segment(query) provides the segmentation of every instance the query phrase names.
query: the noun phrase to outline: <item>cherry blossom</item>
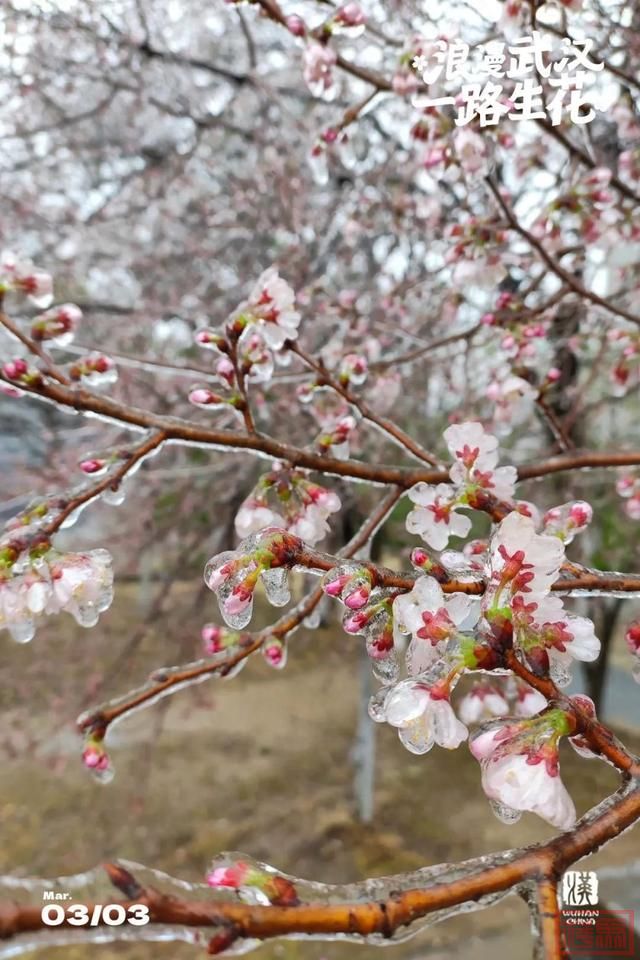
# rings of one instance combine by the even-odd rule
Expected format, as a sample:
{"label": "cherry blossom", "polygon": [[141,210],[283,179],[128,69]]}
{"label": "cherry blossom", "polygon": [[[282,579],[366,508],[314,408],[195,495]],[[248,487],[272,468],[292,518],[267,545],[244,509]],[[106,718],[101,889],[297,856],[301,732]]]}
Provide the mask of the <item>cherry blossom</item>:
{"label": "cherry blossom", "polygon": [[[496,684],[488,681],[476,681],[468,692],[459,702],[457,708],[459,718],[465,725],[469,726],[494,717],[506,716],[509,712],[509,704]],[[543,697],[543,706],[547,705]]]}
{"label": "cherry blossom", "polygon": [[544,696],[524,682],[518,681],[515,686],[516,690],[514,708],[513,713],[518,717],[532,717],[546,708],[547,702]]}
{"label": "cherry blossom", "polygon": [[49,310],[32,320],[31,333],[32,338],[37,341],[49,341],[56,346],[61,347],[66,345],[72,341],[76,330],[82,318],[82,311],[75,304],[67,303]]}
{"label": "cherry blossom", "polygon": [[509,499],[513,494],[517,473],[514,467],[498,467],[497,439],[484,431],[482,424],[470,422],[448,427],[444,435],[450,452],[455,461],[450,470],[451,484],[439,484],[435,487],[424,483],[419,483],[409,491],[408,497],[418,506],[407,516],[406,527],[409,532],[418,534],[431,546],[440,551],[446,547],[450,536],[466,537],[471,528],[471,519],[456,512],[458,508],[487,506],[487,498]]}
{"label": "cherry blossom", "polygon": [[435,685],[431,687],[413,680],[406,680],[394,687],[387,696],[384,703],[384,715],[387,722],[398,729],[399,737],[405,747],[411,752],[417,754],[427,753],[436,744],[447,749],[456,749],[468,736],[468,729],[458,719],[449,701],[449,693],[445,686]]}
{"label": "cherry blossom", "polygon": [[501,500],[507,500],[513,496],[517,475],[516,468],[509,466],[497,467],[499,456],[497,438],[485,432],[481,424],[472,422],[454,425],[445,430],[444,437],[451,455],[456,461],[449,472],[453,483],[459,486],[465,485],[467,489],[477,487],[487,491]]}
{"label": "cherry blossom", "polygon": [[481,763],[483,789],[489,798],[509,811],[533,812],[557,828],[564,830],[569,829],[576,822],[576,811],[572,800],[560,778],[559,769],[558,742],[561,736],[569,734],[571,729],[567,714],[560,710],[551,709],[533,720],[509,721],[495,721],[484,726],[470,740],[470,751]]}
{"label": "cherry blossom", "polygon": [[434,487],[420,482],[408,492],[409,499],[417,506],[407,515],[406,527],[409,532],[421,536],[424,541],[438,551],[446,547],[451,536],[465,537],[471,529],[471,519],[456,512],[457,499],[454,487],[448,484],[439,484]]}
{"label": "cherry blossom", "polygon": [[296,340],[301,315],[295,310],[295,293],[286,281],[280,277],[276,267],[270,267],[260,276],[250,294],[247,303],[238,308],[242,313],[246,313],[259,324],[262,335],[268,346],[276,350],[281,349],[286,340]]}
{"label": "cherry blossom", "polygon": [[53,299],[53,283],[51,275],[35,268],[31,260],[27,259],[22,259],[10,251],[4,251],[0,256],[0,296],[6,291],[16,291],[24,295],[38,308],[45,309],[50,305]]}
{"label": "cherry blossom", "polygon": [[586,529],[593,517],[593,510],[590,504],[584,501],[574,501],[550,509],[543,515],[543,533],[558,536],[566,544],[570,543],[576,535]]}
{"label": "cherry blossom", "polygon": [[397,596],[393,604],[394,629],[400,633],[409,633],[412,637],[407,653],[408,672],[412,675],[418,675],[433,663],[443,651],[449,641],[457,636],[463,625],[471,627],[477,618],[474,600],[461,593],[446,597],[437,581],[429,576],[419,577],[411,592]]}
{"label": "cherry blossom", "polygon": [[310,92],[315,96],[331,96],[333,92],[333,68],[336,64],[337,58],[335,51],[328,45],[312,41],[306,45],[303,56],[304,66],[303,75]]}
{"label": "cherry blossom", "polygon": [[251,494],[242,504],[236,516],[235,523],[236,534],[242,539],[266,527],[281,527],[310,544],[318,543],[329,531],[328,519],[330,515],[339,511],[341,507],[341,500],[335,492],[310,481],[302,472],[274,464],[272,470],[263,475]]}
{"label": "cherry blossom", "polygon": [[94,626],[102,612],[109,607],[113,596],[113,575],[110,556],[107,551],[99,549],[82,554],[63,554],[51,549],[32,557],[22,557],[11,563],[11,545],[0,550],[0,628],[6,628],[17,641],[24,642],[31,640],[34,635],[38,621],[46,615],[53,615],[64,611],[70,613],[81,626]]}

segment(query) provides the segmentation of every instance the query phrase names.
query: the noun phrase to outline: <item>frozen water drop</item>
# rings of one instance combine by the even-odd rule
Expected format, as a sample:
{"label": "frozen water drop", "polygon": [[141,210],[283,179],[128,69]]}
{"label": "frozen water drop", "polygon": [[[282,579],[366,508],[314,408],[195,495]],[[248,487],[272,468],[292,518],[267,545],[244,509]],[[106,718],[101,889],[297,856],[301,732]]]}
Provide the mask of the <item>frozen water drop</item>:
{"label": "frozen water drop", "polygon": [[400,669],[394,652],[391,655],[381,659],[372,660],[372,672],[377,679],[386,684],[395,682],[399,678]]}
{"label": "frozen water drop", "polygon": [[23,644],[30,642],[34,638],[36,630],[35,622],[32,620],[25,620],[7,624],[7,628],[13,640],[18,643]]}
{"label": "frozen water drop", "polygon": [[550,657],[549,675],[558,687],[566,687],[571,683],[572,677],[571,672],[565,664],[558,660]]}
{"label": "frozen water drop", "polygon": [[389,690],[389,686],[384,686],[380,688],[370,697],[368,705],[368,712],[371,719],[378,723],[382,723],[386,722],[386,718],[384,706]]}
{"label": "frozen water drop", "polygon": [[71,611],[77,623],[81,626],[88,628],[94,627],[98,623],[100,610],[96,604],[89,602],[84,603],[78,603],[75,609]]}
{"label": "frozen water drop", "polygon": [[233,603],[233,597],[229,589],[225,600],[222,595],[223,591],[220,591],[218,598],[221,613],[227,625],[234,630],[242,630],[248,625],[251,619],[253,610],[253,598],[252,596],[240,606]]}
{"label": "frozen water drop", "polygon": [[511,825],[517,822],[521,817],[521,812],[505,805],[497,801],[491,800],[490,805],[495,816],[503,823],[507,825]]}
{"label": "frozen water drop", "polygon": [[290,600],[291,596],[288,584],[288,570],[285,568],[274,568],[262,572],[262,579],[269,602],[273,605],[278,607],[286,605]]}
{"label": "frozen water drop", "polygon": [[90,771],[94,779],[101,784],[105,785],[113,781],[115,774],[114,767],[110,764],[102,769],[95,768]]}
{"label": "frozen water drop", "polygon": [[115,489],[108,487],[102,492],[101,496],[104,502],[114,506],[120,505],[124,502],[126,494],[124,488],[124,484],[120,483],[118,487]]}

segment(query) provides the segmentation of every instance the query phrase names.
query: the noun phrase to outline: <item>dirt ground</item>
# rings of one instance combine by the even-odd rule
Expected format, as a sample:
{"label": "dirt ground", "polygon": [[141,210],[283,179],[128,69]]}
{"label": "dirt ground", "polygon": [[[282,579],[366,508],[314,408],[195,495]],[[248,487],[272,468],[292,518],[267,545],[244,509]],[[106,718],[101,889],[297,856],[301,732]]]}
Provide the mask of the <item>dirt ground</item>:
{"label": "dirt ground", "polygon": [[[202,881],[210,858],[222,850],[240,850],[296,876],[331,882],[347,882],[470,857],[543,839],[553,832],[531,815],[511,827],[493,817],[480,788],[478,766],[465,747],[453,752],[436,749],[422,759],[405,752],[391,728],[377,728],[377,767],[374,823],[362,826],[355,817],[351,755],[358,699],[358,641],[333,627],[314,632],[300,631],[292,641],[287,669],[277,673],[256,656],[235,679],[210,682],[180,693],[116,726],[109,742],[117,773],[111,785],[98,785],[81,767],[73,720],[82,707],[141,682],[152,668],[198,655],[198,625],[215,614],[211,603],[202,611],[196,590],[184,588],[168,611],[132,650],[132,640],[144,617],[134,586],[120,588],[114,605],[95,630],[86,632],[65,618],[45,627],[30,646],[16,647],[3,635],[0,674],[0,726],[3,731],[0,812],[0,872],[53,877],[82,871],[105,860],[121,857],[147,864],[187,880]],[[493,909],[461,915],[421,933],[410,942],[393,948],[393,956],[483,960],[496,955],[520,960],[531,955],[526,907],[514,896]],[[178,960],[197,955],[187,945],[144,943],[50,948],[34,956],[83,960],[89,957],[134,960]],[[617,779],[601,762],[582,760],[569,749],[563,757],[563,775],[581,813],[611,791]],[[337,960],[370,956],[371,947],[286,941],[262,946],[259,956],[289,960]],[[640,831],[629,833],[596,855],[589,869],[640,859]],[[640,737],[631,735],[625,742],[638,751]]]}

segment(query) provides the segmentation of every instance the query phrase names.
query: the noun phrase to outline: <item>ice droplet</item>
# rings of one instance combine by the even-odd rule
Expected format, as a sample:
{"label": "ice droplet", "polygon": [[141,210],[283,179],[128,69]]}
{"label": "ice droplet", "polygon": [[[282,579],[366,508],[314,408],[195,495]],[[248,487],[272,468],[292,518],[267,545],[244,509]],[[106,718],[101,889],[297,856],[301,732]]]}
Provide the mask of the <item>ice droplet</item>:
{"label": "ice droplet", "polygon": [[322,614],[318,604],[304,619],[303,622],[304,626],[310,630],[315,630],[320,626]]}
{"label": "ice droplet", "polygon": [[394,651],[390,655],[382,659],[372,660],[372,671],[375,677],[383,683],[388,684],[395,682],[399,678],[400,668]]}
{"label": "ice droplet", "polygon": [[99,620],[100,609],[97,604],[88,602],[86,603],[78,603],[76,607],[70,611],[78,624],[83,627],[90,628],[95,627]]}
{"label": "ice droplet", "polygon": [[381,723],[386,722],[386,718],[384,706],[389,690],[389,686],[382,686],[370,697],[368,705],[368,712],[370,717],[374,722]]}
{"label": "ice droplet", "polygon": [[490,800],[490,805],[495,816],[503,823],[507,825],[511,825],[517,822],[521,817],[521,812],[494,800]]}
{"label": "ice droplet", "polygon": [[219,604],[221,613],[227,625],[234,630],[243,630],[249,623],[252,617],[253,609],[253,595],[244,601],[242,606],[237,606],[233,603],[234,599],[232,595],[233,591],[233,587],[229,584],[227,589],[222,587],[218,593]]}
{"label": "ice droplet", "polygon": [[122,481],[115,490],[109,486],[102,492],[101,497],[105,503],[115,506],[119,506],[125,501],[126,493]]}
{"label": "ice droplet", "polygon": [[558,687],[566,687],[571,683],[572,675],[568,668],[565,664],[553,657],[550,657],[549,672],[550,677]]}
{"label": "ice droplet", "polygon": [[287,604],[291,598],[288,582],[288,570],[283,567],[264,570],[261,575],[267,597],[270,603],[274,606],[279,607]]}
{"label": "ice droplet", "polygon": [[13,640],[18,643],[25,644],[33,640],[36,632],[35,622],[32,620],[25,620],[7,624],[7,628]]}
{"label": "ice droplet", "polygon": [[106,785],[113,781],[115,774],[115,770],[110,761],[109,765],[101,769],[95,768],[91,770],[91,775],[96,781],[102,785]]}

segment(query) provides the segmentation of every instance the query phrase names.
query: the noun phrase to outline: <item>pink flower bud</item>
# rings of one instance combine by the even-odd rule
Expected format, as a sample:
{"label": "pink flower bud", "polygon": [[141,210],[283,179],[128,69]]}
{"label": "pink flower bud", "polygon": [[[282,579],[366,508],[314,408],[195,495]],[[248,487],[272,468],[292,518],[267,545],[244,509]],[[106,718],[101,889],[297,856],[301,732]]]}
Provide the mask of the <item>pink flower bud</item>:
{"label": "pink flower bud", "polygon": [[80,462],[79,466],[82,471],[87,474],[93,474],[101,472],[107,464],[106,460],[94,458],[95,459],[87,459]]}
{"label": "pink flower bud", "polygon": [[286,650],[282,641],[274,637],[269,640],[263,648],[263,654],[265,659],[270,666],[277,669],[285,666]]}
{"label": "pink flower bud", "polygon": [[640,656],[640,622],[636,621],[629,626],[625,634],[625,639],[630,652],[634,655]]}
{"label": "pink flower bud", "polygon": [[202,628],[201,633],[201,637],[207,653],[214,654],[219,652],[224,649],[224,645],[222,641],[224,633],[223,628],[211,623],[207,623]]}
{"label": "pink flower bud", "polygon": [[370,592],[370,588],[368,584],[364,585],[364,584],[348,594],[344,599],[345,606],[353,610],[358,610],[366,604],[369,598]]}
{"label": "pink flower bud", "polygon": [[9,361],[3,365],[3,373],[10,379],[18,380],[28,372],[28,364],[23,359],[15,359],[17,360]]}
{"label": "pink flower bud", "polygon": [[304,37],[306,33],[306,25],[300,16],[296,15],[291,15],[286,18],[286,26],[290,33],[297,37]]}
{"label": "pink flower bud", "polygon": [[556,366],[549,369],[547,376],[547,380],[551,382],[557,382],[561,378],[562,374],[560,370]]}

